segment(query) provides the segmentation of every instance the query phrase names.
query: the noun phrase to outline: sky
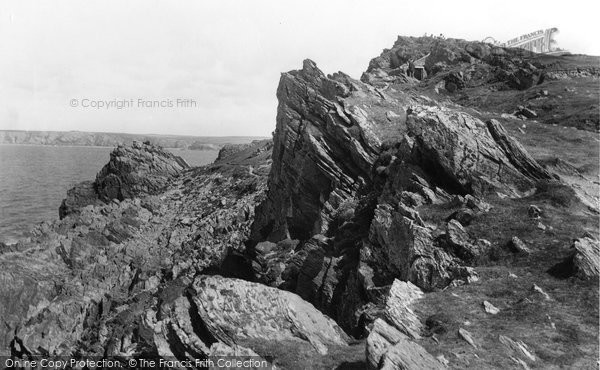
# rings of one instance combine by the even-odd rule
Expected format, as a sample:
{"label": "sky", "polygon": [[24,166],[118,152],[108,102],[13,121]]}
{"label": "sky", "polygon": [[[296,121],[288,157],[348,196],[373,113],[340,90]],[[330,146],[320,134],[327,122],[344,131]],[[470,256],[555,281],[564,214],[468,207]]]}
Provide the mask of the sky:
{"label": "sky", "polygon": [[421,36],[425,33],[479,41],[490,35],[501,42],[540,29],[558,27],[557,45],[574,53],[600,55],[599,26],[596,18],[600,6],[594,1],[435,1],[313,0],[291,1],[282,0],[106,1],[51,1],[3,0],[0,4],[0,130],[34,130],[119,132],[206,136],[269,136],[274,129],[277,104],[275,93],[281,72],[302,68],[302,59],[311,58],[326,73],[342,71],[358,79],[371,59],[393,45],[398,35]]}

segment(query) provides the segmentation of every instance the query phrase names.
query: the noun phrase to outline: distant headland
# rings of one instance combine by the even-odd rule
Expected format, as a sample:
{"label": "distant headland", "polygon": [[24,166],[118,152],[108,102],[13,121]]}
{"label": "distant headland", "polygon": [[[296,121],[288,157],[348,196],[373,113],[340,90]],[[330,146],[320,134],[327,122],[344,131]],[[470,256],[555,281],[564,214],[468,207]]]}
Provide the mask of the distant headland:
{"label": "distant headland", "polygon": [[34,131],[12,130],[0,130],[0,144],[48,145],[57,146],[99,146],[114,147],[121,144],[129,144],[133,141],[148,141],[154,144],[167,148],[175,148],[195,150],[218,150],[223,144],[237,144],[246,143],[256,139],[261,139],[265,137],[223,136],[225,137],[201,136],[166,135],[148,134],[113,133],[99,132],[65,131]]}

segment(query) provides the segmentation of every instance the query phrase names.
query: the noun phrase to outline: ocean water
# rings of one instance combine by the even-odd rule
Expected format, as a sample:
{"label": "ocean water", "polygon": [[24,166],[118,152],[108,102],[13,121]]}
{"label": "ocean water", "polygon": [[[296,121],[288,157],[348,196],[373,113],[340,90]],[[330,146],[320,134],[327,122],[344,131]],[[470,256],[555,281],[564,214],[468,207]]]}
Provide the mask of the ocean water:
{"label": "ocean water", "polygon": [[[0,242],[11,243],[27,235],[28,230],[34,225],[42,221],[58,219],[58,209],[68,190],[79,181],[94,180],[96,174],[109,160],[109,155],[113,148],[107,147],[81,147],[22,145],[0,145]],[[198,166],[210,163],[216,158],[218,151],[200,151],[172,149],[173,153],[182,157],[192,166]]]}

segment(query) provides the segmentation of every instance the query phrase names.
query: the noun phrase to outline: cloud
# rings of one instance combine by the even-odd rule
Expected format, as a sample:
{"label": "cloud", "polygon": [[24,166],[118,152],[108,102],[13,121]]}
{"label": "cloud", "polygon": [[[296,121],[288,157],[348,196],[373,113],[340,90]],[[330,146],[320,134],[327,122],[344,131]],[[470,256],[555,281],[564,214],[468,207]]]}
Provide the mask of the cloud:
{"label": "cloud", "polygon": [[[560,29],[559,46],[581,53],[600,54],[595,38],[599,27],[593,17],[597,5],[581,1],[570,2],[568,7],[554,1],[506,1],[498,5],[462,0],[452,2],[431,0],[425,9],[415,3],[392,0],[371,2],[365,0],[293,1],[267,0],[239,1],[89,1],[83,2],[71,0],[48,3],[25,0],[10,0],[0,3],[0,90],[0,98],[6,108],[0,115],[0,128],[108,131],[202,135],[269,135],[275,127],[276,102],[275,94],[280,72],[300,68],[303,58],[312,58],[327,74],[341,70],[358,79],[370,59],[392,45],[398,34],[418,36],[427,33],[479,40],[489,36],[504,40],[537,29],[555,26]],[[181,109],[100,111],[75,109],[68,105],[71,98],[117,99],[138,97],[164,99],[181,97],[197,99],[198,107],[192,110]]]}

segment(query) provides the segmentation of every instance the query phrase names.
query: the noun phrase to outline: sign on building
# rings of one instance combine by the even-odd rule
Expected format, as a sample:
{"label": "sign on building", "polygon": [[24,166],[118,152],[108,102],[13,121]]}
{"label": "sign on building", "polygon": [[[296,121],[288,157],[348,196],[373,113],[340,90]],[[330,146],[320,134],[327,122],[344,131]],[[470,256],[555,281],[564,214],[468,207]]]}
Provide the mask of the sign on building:
{"label": "sign on building", "polygon": [[512,39],[500,44],[500,46],[509,47],[516,47],[538,53],[548,53],[554,51],[554,46],[555,42],[553,38],[554,34],[558,33],[558,28],[550,28],[545,30],[538,30]]}

